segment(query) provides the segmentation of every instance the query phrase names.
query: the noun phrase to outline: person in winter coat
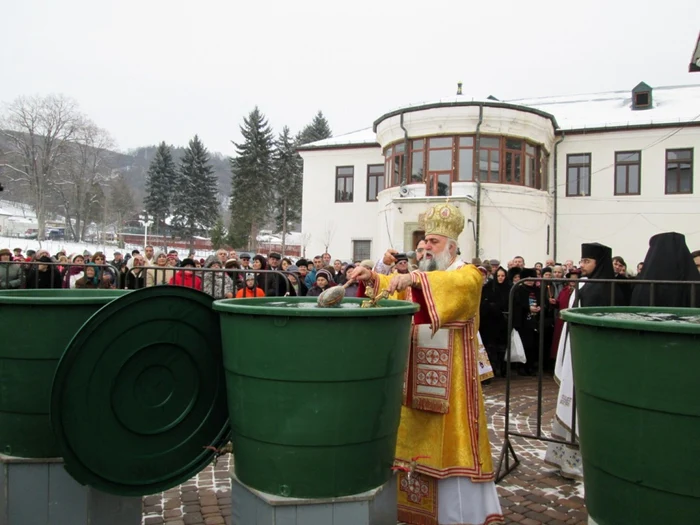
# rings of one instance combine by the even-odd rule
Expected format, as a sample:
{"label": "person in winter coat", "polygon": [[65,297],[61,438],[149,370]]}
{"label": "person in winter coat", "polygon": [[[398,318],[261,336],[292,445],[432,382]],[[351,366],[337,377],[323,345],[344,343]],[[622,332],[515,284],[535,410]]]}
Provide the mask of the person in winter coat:
{"label": "person in winter coat", "polygon": [[[357,297],[359,285],[357,281],[356,281],[349,285],[345,289],[345,297]],[[347,276],[350,271],[354,270],[355,264],[349,264],[345,269],[345,275]]]}
{"label": "person in winter coat", "polygon": [[291,265],[286,268],[286,273],[285,275],[289,281],[290,287],[290,296],[296,296],[301,297],[306,295],[308,291],[303,279],[300,274],[299,269],[296,265]]}
{"label": "person in winter coat", "polygon": [[76,264],[68,267],[64,273],[63,284],[63,288],[75,288],[75,283],[84,276],[84,266],[81,265],[84,263],[84,258],[82,254],[71,255],[70,263]]}
{"label": "person in winter coat", "polygon": [[12,252],[8,249],[2,249],[0,252],[0,263],[5,263],[0,265],[0,289],[16,289],[21,287],[21,269],[20,265],[12,262]]}
{"label": "person in winter coat", "polygon": [[250,273],[246,274],[245,283],[245,288],[239,289],[236,293],[236,298],[244,298],[265,297],[265,293],[261,288],[257,286],[257,280],[255,274]]}
{"label": "person in winter coat", "polygon": [[333,278],[330,271],[324,268],[316,271],[316,281],[313,287],[308,291],[307,296],[319,296],[322,292],[331,287],[335,285]]}
{"label": "person in winter coat", "polygon": [[480,306],[480,324],[479,331],[496,376],[503,375],[505,362],[504,358],[506,350],[508,333],[508,323],[507,318],[509,306],[509,296],[511,287],[507,279],[507,271],[500,266],[495,273],[495,278],[488,280],[482,290],[482,298]]}
{"label": "person in winter coat", "polygon": [[43,255],[36,261],[47,264],[32,264],[27,277],[27,289],[41,289],[62,288],[62,282],[60,273],[55,265],[50,265],[52,259],[47,255]]}
{"label": "person in winter coat", "polygon": [[106,289],[111,288],[111,284],[99,278],[99,269],[95,264],[91,263],[85,266],[84,276],[76,281],[75,286],[76,289]]}
{"label": "person in winter coat", "polygon": [[125,275],[125,287],[130,290],[139,289],[146,287],[146,270],[144,269],[145,259],[140,254],[136,254],[133,258],[132,266]]}
{"label": "person in winter coat", "polygon": [[169,282],[170,285],[181,286],[202,291],[202,279],[194,274],[193,270],[196,266],[194,260],[186,257],[182,262],[181,266],[183,269],[176,272]]}
{"label": "person in winter coat", "polygon": [[[168,266],[168,256],[163,252],[159,252],[155,257],[155,265],[151,266],[147,269],[146,282],[147,287],[169,283],[175,277],[175,272],[172,268]],[[149,262],[147,258],[145,262]]]}
{"label": "person in winter coat", "polygon": [[[234,285],[233,281],[225,271],[213,271],[209,272],[205,272],[203,278],[203,291],[216,299],[230,298],[234,298]],[[221,262],[214,254],[205,261],[205,267],[214,270],[221,270]]]}

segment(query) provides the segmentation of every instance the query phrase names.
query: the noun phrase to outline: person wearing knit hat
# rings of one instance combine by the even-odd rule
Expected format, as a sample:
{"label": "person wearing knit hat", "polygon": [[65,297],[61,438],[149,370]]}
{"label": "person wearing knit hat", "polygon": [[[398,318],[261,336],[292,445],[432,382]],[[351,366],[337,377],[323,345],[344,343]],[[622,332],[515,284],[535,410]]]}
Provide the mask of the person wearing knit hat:
{"label": "person wearing knit hat", "polygon": [[234,298],[234,282],[230,276],[224,271],[214,271],[222,269],[221,263],[216,255],[211,255],[206,259],[204,267],[213,270],[205,272],[202,279],[203,285],[203,291],[216,299]]}
{"label": "person wearing knit hat", "polygon": [[308,291],[307,296],[318,296],[324,291],[330,287],[335,285],[332,275],[330,271],[324,268],[316,271],[316,281],[310,290]]}
{"label": "person wearing knit hat", "polygon": [[300,273],[299,267],[295,265],[289,265],[285,271],[285,276],[288,280],[290,285],[290,296],[306,296],[308,292],[308,289],[302,279]]}
{"label": "person wearing knit hat", "polygon": [[258,281],[254,273],[245,273],[245,286],[239,289],[236,293],[236,298],[248,298],[265,297],[265,292],[257,285]]}

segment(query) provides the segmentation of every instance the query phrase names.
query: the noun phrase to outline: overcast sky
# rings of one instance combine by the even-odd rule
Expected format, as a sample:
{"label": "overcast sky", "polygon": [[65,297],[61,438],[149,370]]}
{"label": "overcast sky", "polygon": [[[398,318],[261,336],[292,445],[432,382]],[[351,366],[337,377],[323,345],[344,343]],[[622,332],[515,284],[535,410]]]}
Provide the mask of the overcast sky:
{"label": "overcast sky", "polygon": [[350,2],[323,1],[147,0],[8,0],[3,3],[0,36],[0,102],[9,102],[19,95],[62,93],[75,99],[86,114],[112,134],[121,150],[160,142],[184,145],[196,132],[210,150],[232,155],[243,117],[257,104],[277,131],[287,124],[295,133],[322,109],[336,135],[368,127],[378,116],[402,104],[454,95],[457,81],[463,81],[465,96],[485,97],[491,94],[500,99],[630,89],[643,80],[652,86],[700,83],[700,73],[688,74],[688,65],[700,28],[700,0],[633,1],[477,1],[354,0]]}

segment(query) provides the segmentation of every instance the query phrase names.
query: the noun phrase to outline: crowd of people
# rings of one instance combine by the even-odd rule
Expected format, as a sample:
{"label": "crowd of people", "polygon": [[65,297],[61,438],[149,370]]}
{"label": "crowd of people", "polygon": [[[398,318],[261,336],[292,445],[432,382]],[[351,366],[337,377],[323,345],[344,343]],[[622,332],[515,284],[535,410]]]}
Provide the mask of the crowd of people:
{"label": "crowd of people", "polygon": [[[206,259],[195,257],[193,253],[181,260],[177,250],[158,251],[152,246],[146,246],[143,251],[135,250],[125,256],[118,250],[109,262],[103,252],[66,254],[63,250],[53,255],[44,250],[22,252],[20,248],[0,250],[0,289],[35,288],[102,288],[137,289],[158,285],[178,285],[201,290],[217,299],[229,298],[277,296],[317,296],[330,287],[346,285],[344,294],[349,297],[363,297],[365,291],[361,283],[347,281],[349,272],[361,266],[382,274],[406,274],[421,267],[426,243],[421,239],[413,252],[399,254],[394,250],[388,250],[380,261],[369,260],[346,262],[325,253],[309,259],[285,257],[278,253],[252,255],[222,248]],[[510,315],[512,327],[518,334],[526,355],[526,362],[517,366],[520,375],[535,375],[539,362],[539,345],[544,347],[544,370],[553,370],[563,326],[559,313],[567,307],[580,276],[589,277],[584,256],[577,266],[571,259],[558,263],[551,258],[528,267],[522,256],[515,256],[504,265],[497,259],[472,259],[471,263],[480,270],[484,278],[481,300],[479,332],[496,377],[505,375],[505,359]],[[639,262],[632,274],[622,256],[613,256],[611,262],[612,272],[604,278],[627,281],[651,277],[644,272],[645,262]],[[631,283],[621,283],[613,295],[617,305],[630,305],[633,288]],[[653,279],[668,279],[674,270],[667,267],[667,272],[653,272]],[[700,250],[689,254],[700,271]],[[510,305],[511,288],[524,279],[516,288]]]}

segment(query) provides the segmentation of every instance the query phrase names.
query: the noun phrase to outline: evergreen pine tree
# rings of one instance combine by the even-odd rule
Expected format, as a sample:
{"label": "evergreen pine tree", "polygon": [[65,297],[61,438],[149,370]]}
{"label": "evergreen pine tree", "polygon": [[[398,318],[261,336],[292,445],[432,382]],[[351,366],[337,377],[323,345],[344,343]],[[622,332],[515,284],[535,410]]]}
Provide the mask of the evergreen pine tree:
{"label": "evergreen pine tree", "polygon": [[332,137],[332,132],[328,122],[320,110],[313,119],[311,123],[306,126],[301,132],[299,136],[299,145],[307,144],[313,142],[325,139]]}
{"label": "evergreen pine tree", "polygon": [[255,243],[258,231],[268,217],[274,194],[273,189],[274,182],[272,164],[273,143],[274,141],[271,129],[265,117],[256,106],[244,120],[240,128],[244,140],[241,144],[236,143],[236,157],[231,159],[232,185],[230,206],[231,216],[229,242],[232,246],[239,248],[256,249]]}
{"label": "evergreen pine tree", "polygon": [[146,190],[146,195],[144,199],[144,206],[146,211],[154,220],[155,229],[157,233],[162,233],[160,226],[170,214],[173,202],[173,193],[176,186],[178,176],[176,166],[173,160],[170,148],[163,142],[161,142],[150,165],[147,173]]}
{"label": "evergreen pine tree", "polygon": [[209,161],[209,154],[197,135],[189,143],[184,155],[180,160],[179,174],[173,201],[173,223],[190,241],[190,246],[193,247],[193,236],[212,227],[219,216],[217,200],[218,187],[214,170]]}
{"label": "evergreen pine tree", "polygon": [[296,146],[290,134],[289,128],[285,125],[276,142],[274,156],[274,167],[276,194],[275,211],[275,224],[282,237],[282,251],[284,252],[286,236],[293,224],[301,220],[302,194],[302,164],[300,156],[296,152]]}
{"label": "evergreen pine tree", "polygon": [[227,245],[227,232],[223,220],[219,217],[210,232],[210,237],[213,249],[217,250]]}

